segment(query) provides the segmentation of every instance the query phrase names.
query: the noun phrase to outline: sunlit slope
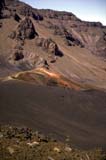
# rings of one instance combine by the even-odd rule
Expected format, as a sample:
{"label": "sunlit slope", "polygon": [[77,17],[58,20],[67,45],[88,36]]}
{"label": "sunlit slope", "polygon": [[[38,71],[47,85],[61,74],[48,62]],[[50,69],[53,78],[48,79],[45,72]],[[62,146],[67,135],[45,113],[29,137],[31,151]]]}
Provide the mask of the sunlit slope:
{"label": "sunlit slope", "polygon": [[[52,38],[56,43],[63,54],[63,56],[61,57],[57,57],[56,62],[54,63],[50,63],[47,58],[47,60],[49,65],[50,72],[52,72],[60,75],[70,81],[71,81],[76,84],[83,86],[100,89],[106,89],[106,66],[105,59],[96,56],[92,54],[91,53],[88,49],[82,48],[78,46],[71,46],[71,47],[66,45],[63,38],[57,35],[57,36],[53,34],[53,31],[48,27],[44,27],[48,25],[48,18],[43,21],[39,21],[39,23],[30,17],[39,35],[39,37],[48,38]],[[23,63],[23,65],[26,65],[23,60],[19,62],[15,62],[11,64],[9,64],[9,60],[12,54],[17,41],[16,40],[12,40],[8,37],[12,31],[16,29],[18,25],[18,21],[17,23],[13,18],[5,19],[3,19],[3,26],[0,30],[0,56],[2,56],[5,60],[4,62],[1,57],[0,59],[0,66],[1,64],[0,71],[0,76],[5,77],[9,74],[11,77],[11,73],[16,73],[23,70],[23,68],[19,67],[18,68],[18,63]],[[25,56],[25,62],[31,63],[30,64],[30,66],[27,66],[27,70],[31,69],[33,55],[38,56],[38,55],[42,57],[42,54],[45,58],[47,56],[47,52],[44,50],[35,45],[35,39],[31,40],[25,40],[25,42],[23,48],[26,53],[27,50],[27,54]],[[25,17],[21,15],[20,17],[23,19]],[[30,78],[26,78],[29,80],[30,82]],[[25,74],[23,75],[26,75],[26,71]],[[43,80],[42,82],[39,83],[43,83]]]}

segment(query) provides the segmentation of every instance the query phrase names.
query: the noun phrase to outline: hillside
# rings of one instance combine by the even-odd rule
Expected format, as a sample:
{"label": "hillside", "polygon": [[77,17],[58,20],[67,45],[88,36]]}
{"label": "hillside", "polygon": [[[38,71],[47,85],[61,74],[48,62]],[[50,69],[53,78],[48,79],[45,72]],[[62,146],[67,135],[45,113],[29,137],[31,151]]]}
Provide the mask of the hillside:
{"label": "hillside", "polygon": [[88,88],[98,88],[103,90],[106,89],[106,65],[105,61],[106,51],[106,27],[98,22],[91,23],[82,21],[75,16],[71,13],[65,12],[61,12],[49,10],[39,10],[35,9],[24,3],[18,1],[10,0],[12,1],[6,0],[5,5],[2,10],[1,18],[0,39],[0,55],[1,69],[0,74],[2,77],[7,76],[15,72],[16,73],[23,70],[29,70],[43,67],[50,70],[52,72],[63,76],[72,81]]}
{"label": "hillside", "polygon": [[[73,148],[77,148],[74,153],[68,154],[68,158],[65,160],[70,160],[70,156],[75,156],[78,150],[78,156],[76,160],[97,160],[100,155],[102,160],[102,152],[97,150],[93,152],[93,150],[99,148],[105,151],[106,147],[106,131],[105,127],[106,121],[106,67],[106,26],[104,26],[99,22],[88,22],[80,20],[77,16],[72,13],[61,11],[46,10],[33,8],[27,4],[17,0],[1,0],[0,3],[0,124],[4,127],[6,125],[23,127],[24,126],[40,131],[46,135],[50,135],[62,142],[56,143],[65,148],[65,141],[66,137],[70,137],[69,145]],[[1,148],[7,146],[6,140],[4,135],[4,139],[0,140]],[[15,145],[16,141],[8,139],[8,143]],[[49,157],[48,160],[62,159],[57,156],[54,159]],[[90,158],[85,156],[91,154],[93,157],[93,153],[95,157]],[[33,150],[31,150],[26,147],[31,155]],[[26,146],[26,142],[23,142],[22,148]],[[46,148],[49,144],[43,144]],[[7,149],[3,151],[7,154]],[[85,152],[86,149],[91,151]],[[54,155],[53,151],[49,152]],[[84,157],[81,159],[80,155]],[[63,149],[62,151],[67,154]],[[42,148],[42,143],[40,147]],[[18,151],[17,154],[19,156]]]}

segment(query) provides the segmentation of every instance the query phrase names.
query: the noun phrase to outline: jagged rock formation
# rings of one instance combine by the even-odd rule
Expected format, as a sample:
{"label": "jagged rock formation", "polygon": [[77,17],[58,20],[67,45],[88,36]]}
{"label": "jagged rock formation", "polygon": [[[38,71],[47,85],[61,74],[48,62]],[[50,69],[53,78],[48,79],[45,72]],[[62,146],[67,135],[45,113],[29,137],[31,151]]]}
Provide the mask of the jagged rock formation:
{"label": "jagged rock formation", "polygon": [[40,10],[39,9],[40,13],[42,13],[43,16],[47,18],[53,19],[64,20],[70,20],[77,21],[75,20],[80,21],[80,19],[79,19],[73,14],[68,12],[64,12],[63,10],[63,12],[50,10],[49,9],[47,10],[42,10],[44,9]]}
{"label": "jagged rock formation", "polygon": [[[43,15],[36,9],[34,9],[30,6],[22,2],[17,1],[19,0],[6,0],[6,4],[7,8],[8,8],[12,11],[16,10],[18,14],[22,15],[23,16],[29,16],[35,19],[36,20],[42,21],[43,19]],[[19,4],[21,3],[21,5]]]}
{"label": "jagged rock formation", "polygon": [[84,47],[84,46],[80,40],[74,37],[73,36],[72,34],[67,32],[68,31],[64,31],[64,35],[66,42],[67,45],[72,46],[77,46]]}
{"label": "jagged rock formation", "polygon": [[18,13],[21,15],[25,16],[29,16],[33,18],[35,19],[33,20],[37,20],[42,21],[43,19],[42,13],[41,15],[37,10],[35,10],[29,6],[28,5],[24,5],[22,6],[18,9]]}
{"label": "jagged rock formation", "polygon": [[[44,67],[48,69],[49,69],[49,67],[48,60],[51,63],[55,63],[57,59],[55,58],[58,56],[63,56],[63,54],[59,49],[56,43],[51,39],[46,39],[38,37],[35,40],[35,44],[36,46],[41,48],[44,51],[45,55],[46,56],[42,55],[37,56],[36,53],[31,52],[33,53],[28,52],[23,49],[24,47],[24,41],[19,40],[16,44],[13,49],[12,54],[9,58],[9,59],[12,64],[16,64],[20,66],[20,61],[22,66],[26,61],[28,65],[33,68],[36,67],[34,68]],[[26,67],[26,64],[25,65]]]}
{"label": "jagged rock formation", "polygon": [[54,30],[54,35],[57,35],[62,37],[68,46],[77,46],[84,47],[84,46],[80,40],[76,37],[73,35],[71,34],[73,33],[68,32],[68,30],[64,27],[60,27],[56,25],[51,24],[49,27],[49,28]]}
{"label": "jagged rock formation", "polygon": [[64,55],[60,52],[60,51],[57,45],[52,39],[48,38],[48,39],[43,38],[39,38],[39,37],[35,39],[35,44],[40,47],[41,47],[49,53],[53,55],[60,56]]}
{"label": "jagged rock formation", "polygon": [[26,17],[19,25],[18,27],[18,31],[17,38],[22,39],[32,39],[37,35],[38,35],[36,31],[35,30],[34,26],[30,18]]}
{"label": "jagged rock formation", "polygon": [[38,36],[38,34],[35,30],[35,28],[30,18],[28,17],[27,17],[23,20],[22,20],[18,26],[17,30],[15,33],[14,30],[10,37],[15,38],[22,40],[27,39],[32,39],[36,37],[34,36]]}

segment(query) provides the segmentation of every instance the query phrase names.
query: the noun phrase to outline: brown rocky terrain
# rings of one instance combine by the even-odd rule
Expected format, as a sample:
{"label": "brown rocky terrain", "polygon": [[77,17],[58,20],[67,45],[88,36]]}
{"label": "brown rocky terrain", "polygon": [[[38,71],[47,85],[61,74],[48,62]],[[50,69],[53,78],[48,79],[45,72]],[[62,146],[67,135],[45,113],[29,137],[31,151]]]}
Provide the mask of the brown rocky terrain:
{"label": "brown rocky terrain", "polygon": [[98,88],[104,90],[106,89],[106,65],[105,61],[106,47],[106,27],[99,22],[86,22],[79,19],[73,14],[68,12],[64,12],[48,10],[41,10],[35,9],[26,4],[22,2],[11,0],[0,1],[1,5],[1,13],[0,44],[0,59],[1,65],[4,69],[0,71],[0,76],[7,76],[15,72],[25,70],[34,69],[39,67],[43,67],[50,70],[51,72],[62,75],[62,76],[83,86],[91,86],[91,88]]}
{"label": "brown rocky terrain", "polygon": [[[106,131],[105,127],[106,121],[106,108],[105,110],[106,102],[106,26],[104,26],[99,22],[85,22],[76,17],[73,13],[49,10],[40,10],[33,8],[27,4],[24,3],[17,0],[1,0],[0,3],[0,123],[14,125],[23,125],[40,130],[46,134],[51,134],[63,141],[67,135],[71,138],[70,145],[83,149],[101,148],[106,149]],[[98,158],[88,158],[85,160],[93,160]],[[49,160],[56,160],[51,158],[49,156]],[[86,158],[84,153],[84,158]]]}
{"label": "brown rocky terrain", "polygon": [[24,159],[37,160],[72,160],[70,159],[78,160],[78,158],[81,159],[83,158],[83,160],[89,159],[94,160],[94,159],[99,160],[105,160],[106,156],[104,152],[102,150],[98,149],[91,150],[87,151],[83,151],[73,148],[69,145],[67,141],[65,142],[67,143],[63,143],[54,139],[50,137],[52,136],[45,136],[36,130],[32,131],[32,129],[30,128],[26,128],[25,126],[21,127],[14,126],[14,127],[7,125],[9,126],[0,126],[0,159],[5,160],[5,159],[10,160],[15,160],[19,159],[26,160]]}

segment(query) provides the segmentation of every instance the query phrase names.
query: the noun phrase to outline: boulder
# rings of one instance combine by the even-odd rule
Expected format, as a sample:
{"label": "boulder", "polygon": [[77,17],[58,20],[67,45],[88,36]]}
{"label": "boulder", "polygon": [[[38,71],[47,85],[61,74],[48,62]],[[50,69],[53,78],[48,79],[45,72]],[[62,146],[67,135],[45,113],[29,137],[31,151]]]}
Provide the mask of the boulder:
{"label": "boulder", "polygon": [[66,152],[72,152],[72,148],[68,146],[66,146],[65,149]]}
{"label": "boulder", "polygon": [[58,153],[62,152],[61,151],[59,147],[54,147],[53,150]]}

